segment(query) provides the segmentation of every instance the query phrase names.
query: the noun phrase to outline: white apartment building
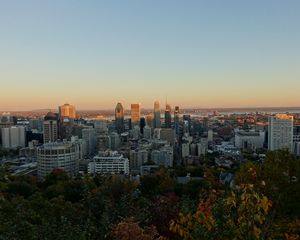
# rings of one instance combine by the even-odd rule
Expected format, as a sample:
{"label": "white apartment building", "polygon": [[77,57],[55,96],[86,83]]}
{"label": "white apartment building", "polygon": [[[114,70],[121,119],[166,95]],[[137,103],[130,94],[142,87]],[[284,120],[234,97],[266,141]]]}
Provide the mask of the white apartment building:
{"label": "white apartment building", "polygon": [[114,152],[108,151],[104,152],[101,152],[90,161],[88,165],[88,173],[91,174],[118,174],[122,173],[125,174],[129,174],[129,162],[128,158],[124,158],[123,155],[115,151]]}
{"label": "white apartment building", "polygon": [[8,148],[6,149],[12,148],[25,147],[25,128],[21,126],[11,126],[13,127],[3,128],[1,129],[2,135],[2,144],[3,148]]}
{"label": "white apartment building", "polygon": [[293,147],[293,116],[292,116],[285,114],[277,114],[274,116],[270,116],[269,118],[268,135],[268,149],[270,150],[287,149],[291,152]]}

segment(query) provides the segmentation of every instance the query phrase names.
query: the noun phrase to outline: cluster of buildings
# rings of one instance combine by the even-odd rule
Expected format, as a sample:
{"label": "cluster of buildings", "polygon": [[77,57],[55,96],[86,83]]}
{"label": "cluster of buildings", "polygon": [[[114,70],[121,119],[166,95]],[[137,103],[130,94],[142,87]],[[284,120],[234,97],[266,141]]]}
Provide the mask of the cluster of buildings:
{"label": "cluster of buildings", "polygon": [[188,114],[180,111],[177,105],[173,110],[170,105],[166,104],[165,109],[161,111],[159,102],[155,100],[153,111],[142,112],[140,103],[131,104],[130,114],[125,115],[125,111],[121,103],[117,103],[113,117],[80,118],[77,114],[74,106],[67,104],[60,106],[57,112],[48,112],[43,118],[28,118],[20,120],[5,113],[0,120],[1,138],[1,144],[3,149],[19,149],[20,156],[28,161],[24,164],[35,163],[38,177],[43,178],[55,169],[62,169],[72,176],[80,174],[112,174],[139,175],[161,166],[171,168],[177,165],[200,165],[207,159],[207,155],[217,153],[214,161],[216,165],[228,168],[243,160],[243,151],[262,154],[267,150],[287,149],[299,156],[300,152],[300,125],[294,124],[294,117],[288,114],[264,115],[223,115],[215,112],[210,115]]}

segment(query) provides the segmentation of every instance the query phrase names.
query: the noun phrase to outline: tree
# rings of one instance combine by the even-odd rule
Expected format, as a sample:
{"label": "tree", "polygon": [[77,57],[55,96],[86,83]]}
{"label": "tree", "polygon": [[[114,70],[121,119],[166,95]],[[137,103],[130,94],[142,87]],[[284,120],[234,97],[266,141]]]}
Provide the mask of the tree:
{"label": "tree", "polygon": [[235,239],[240,240],[249,239],[247,240],[263,239],[267,235],[269,224],[269,214],[272,204],[270,200],[265,196],[256,192],[253,188],[253,185],[242,185],[236,190],[231,192],[223,203],[222,216],[223,217],[222,221],[217,217],[220,210],[218,207],[219,201],[217,201],[216,193],[212,193],[205,199],[200,199],[197,211],[193,213],[186,214],[182,213],[179,214],[179,219],[171,221],[170,230],[176,233],[184,239],[188,240],[205,238],[203,239]]}
{"label": "tree", "polygon": [[125,220],[116,225],[112,231],[112,235],[114,239],[119,240],[163,240],[164,238],[160,236],[156,229],[157,228],[153,226],[147,227],[143,229],[131,218],[127,219],[125,219]]}

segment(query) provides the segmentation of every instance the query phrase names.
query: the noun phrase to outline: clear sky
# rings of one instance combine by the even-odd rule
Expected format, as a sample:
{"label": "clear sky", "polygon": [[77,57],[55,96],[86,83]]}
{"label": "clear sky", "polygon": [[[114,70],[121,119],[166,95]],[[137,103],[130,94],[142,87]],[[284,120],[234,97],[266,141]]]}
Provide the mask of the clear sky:
{"label": "clear sky", "polygon": [[44,108],[53,108],[66,102],[72,103],[79,109],[113,109],[119,100],[128,109],[130,102],[141,102],[143,107],[152,107],[156,98],[164,105],[166,97],[172,106],[177,105],[184,107],[247,107],[270,106],[300,106],[300,0],[294,0],[218,0],[150,0],[105,0],[79,0],[0,0],[0,110],[24,110]]}

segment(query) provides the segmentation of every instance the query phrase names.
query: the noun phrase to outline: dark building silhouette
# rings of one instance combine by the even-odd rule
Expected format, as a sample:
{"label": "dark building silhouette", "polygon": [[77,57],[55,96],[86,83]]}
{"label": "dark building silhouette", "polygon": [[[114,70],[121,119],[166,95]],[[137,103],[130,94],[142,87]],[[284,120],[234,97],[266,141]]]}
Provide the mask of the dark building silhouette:
{"label": "dark building silhouette", "polygon": [[172,122],[171,110],[171,106],[168,104],[166,104],[165,115],[165,127],[167,128],[171,128]]}
{"label": "dark building silhouette", "polygon": [[117,132],[120,133],[124,132],[124,109],[121,103],[118,103],[115,109],[115,124]]}

